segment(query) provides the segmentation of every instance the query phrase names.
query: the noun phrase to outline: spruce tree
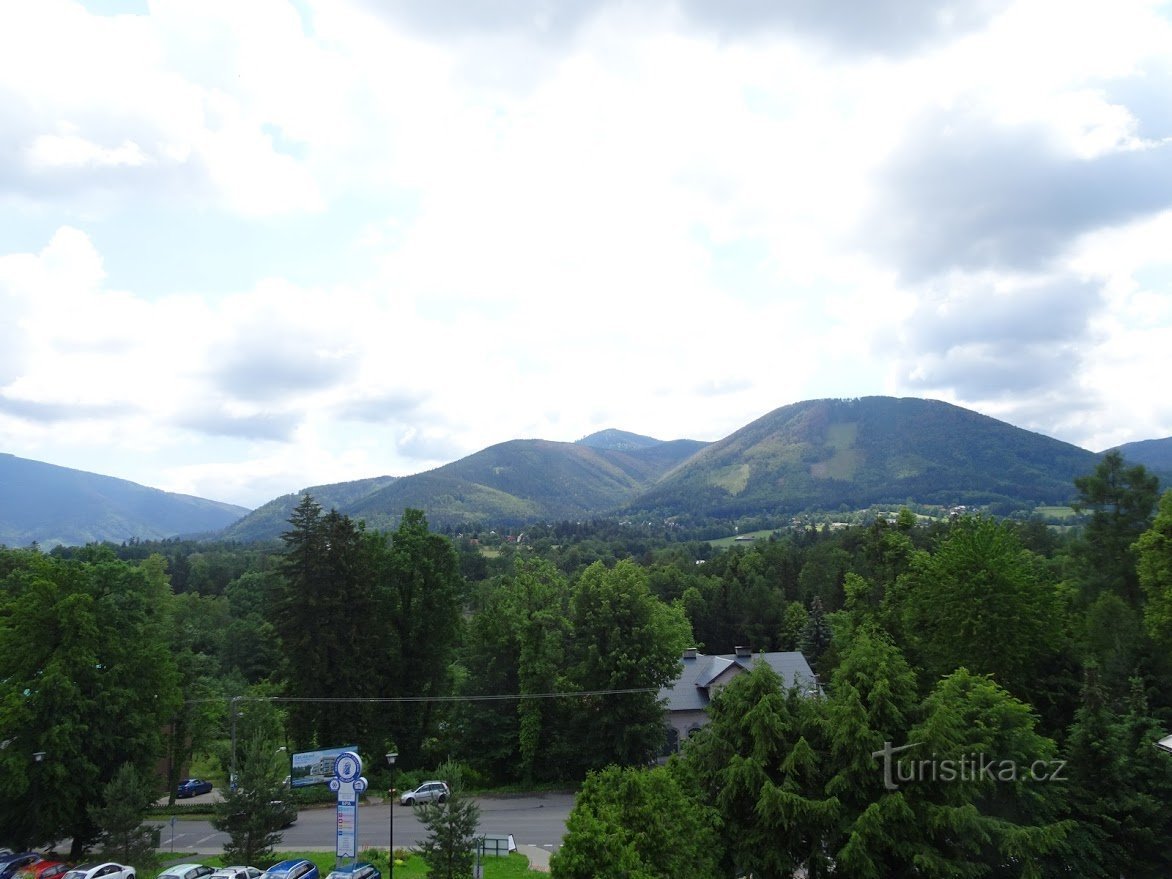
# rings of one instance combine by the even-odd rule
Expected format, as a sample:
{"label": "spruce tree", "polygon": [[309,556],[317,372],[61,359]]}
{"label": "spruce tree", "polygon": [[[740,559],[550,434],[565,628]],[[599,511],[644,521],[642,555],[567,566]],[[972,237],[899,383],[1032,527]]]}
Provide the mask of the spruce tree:
{"label": "spruce tree", "polygon": [[415,806],[416,815],[427,831],[427,837],[419,846],[420,855],[428,867],[428,876],[437,879],[466,879],[472,872],[478,840],[479,809],[474,800],[464,794],[460,773],[452,763],[440,766],[440,773],[448,778],[449,794],[443,801],[433,801]]}

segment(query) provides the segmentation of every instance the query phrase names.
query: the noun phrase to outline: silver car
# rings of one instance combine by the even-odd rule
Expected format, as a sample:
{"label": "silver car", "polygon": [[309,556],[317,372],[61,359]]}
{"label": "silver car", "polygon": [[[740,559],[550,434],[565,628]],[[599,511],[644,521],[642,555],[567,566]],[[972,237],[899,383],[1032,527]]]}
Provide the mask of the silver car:
{"label": "silver car", "polygon": [[450,794],[448,786],[444,781],[425,781],[415,790],[404,793],[400,798],[401,804],[407,806],[431,802],[444,803]]}

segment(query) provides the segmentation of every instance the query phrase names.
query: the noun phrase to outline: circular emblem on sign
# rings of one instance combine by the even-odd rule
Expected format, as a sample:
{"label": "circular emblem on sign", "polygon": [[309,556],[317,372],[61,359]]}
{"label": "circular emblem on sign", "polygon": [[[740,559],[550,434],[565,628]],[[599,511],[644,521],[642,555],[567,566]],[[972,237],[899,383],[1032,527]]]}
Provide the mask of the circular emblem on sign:
{"label": "circular emblem on sign", "polygon": [[337,779],[343,783],[355,781],[360,775],[362,766],[361,761],[357,754],[350,752],[344,752],[336,758],[334,766],[334,773]]}

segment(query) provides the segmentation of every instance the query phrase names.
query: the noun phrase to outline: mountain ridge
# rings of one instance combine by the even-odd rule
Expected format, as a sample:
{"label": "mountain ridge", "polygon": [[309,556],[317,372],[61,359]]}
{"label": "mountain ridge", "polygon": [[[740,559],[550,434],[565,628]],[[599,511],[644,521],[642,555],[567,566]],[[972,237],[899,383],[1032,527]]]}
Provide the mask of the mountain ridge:
{"label": "mountain ridge", "polygon": [[1016,502],[1061,503],[1073,496],[1073,478],[1093,469],[1098,458],[1095,453],[948,403],[917,398],[865,397],[801,401],[772,411],[709,446],[667,474],[652,489],[623,508],[628,513],[665,513],[684,510],[711,517],[793,513],[812,508],[864,507],[879,503],[897,503],[913,497],[919,502],[944,504]]}
{"label": "mountain ridge", "polygon": [[[1073,478],[1090,472],[1102,455],[951,404],[918,398],[866,397],[800,401],[772,410],[718,441],[662,440],[608,427],[572,443],[535,439],[508,440],[423,473],[397,477],[383,476],[311,487],[275,498],[255,510],[151,489],[121,480],[0,454],[0,543],[15,545],[160,538],[199,533],[237,541],[274,540],[287,529],[289,516],[303,494],[379,529],[394,527],[406,506],[423,509],[433,524],[442,527],[515,527],[538,521],[571,520],[614,515],[702,521],[864,508],[880,503],[971,504],[999,513],[1027,511],[1037,504],[1067,504],[1074,494]],[[1172,476],[1159,465],[1172,451],[1172,437],[1119,446],[1129,463],[1142,463],[1165,481]],[[46,483],[14,491],[13,461],[43,467]],[[125,497],[103,498],[102,486],[159,502],[162,497],[184,510],[146,505],[145,522]],[[71,480],[86,482],[66,504],[51,502]],[[84,511],[86,522],[71,521]]]}
{"label": "mountain ridge", "polygon": [[148,487],[127,480],[51,464],[0,452],[0,545],[12,546],[45,545],[81,545],[91,542],[163,539],[173,537],[217,533],[251,511],[244,507]]}

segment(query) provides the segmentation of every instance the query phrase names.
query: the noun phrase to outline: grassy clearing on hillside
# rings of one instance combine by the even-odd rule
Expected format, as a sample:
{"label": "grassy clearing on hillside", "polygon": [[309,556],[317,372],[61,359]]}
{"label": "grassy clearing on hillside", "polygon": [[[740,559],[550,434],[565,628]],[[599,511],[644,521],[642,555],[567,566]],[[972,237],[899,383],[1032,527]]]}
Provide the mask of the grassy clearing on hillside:
{"label": "grassy clearing on hillside", "polygon": [[[707,541],[712,547],[726,548],[735,545],[739,545],[737,541],[737,537],[752,537],[756,540],[768,540],[770,536],[776,533],[776,529],[768,529],[766,530],[755,531]],[[747,541],[741,541],[741,543],[748,546],[753,544]]]}
{"label": "grassy clearing on hillside", "polygon": [[737,495],[744,491],[747,485],[751,474],[751,470],[748,464],[737,464],[716,471],[709,476],[709,484],[722,488],[731,495]]}
{"label": "grassy clearing on hillside", "polygon": [[1060,519],[1073,518],[1078,515],[1070,506],[1038,506],[1035,511],[1037,515],[1046,518],[1055,518]]}

